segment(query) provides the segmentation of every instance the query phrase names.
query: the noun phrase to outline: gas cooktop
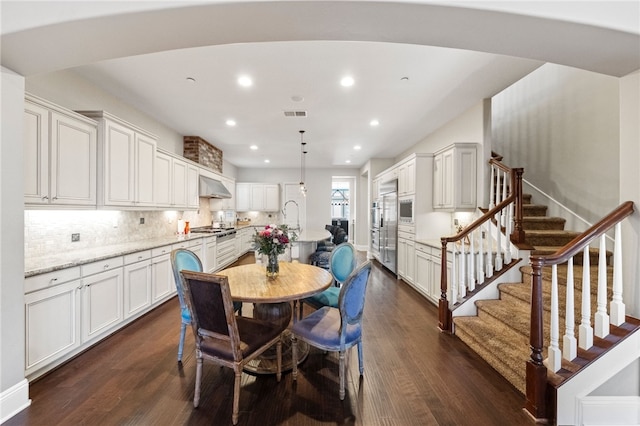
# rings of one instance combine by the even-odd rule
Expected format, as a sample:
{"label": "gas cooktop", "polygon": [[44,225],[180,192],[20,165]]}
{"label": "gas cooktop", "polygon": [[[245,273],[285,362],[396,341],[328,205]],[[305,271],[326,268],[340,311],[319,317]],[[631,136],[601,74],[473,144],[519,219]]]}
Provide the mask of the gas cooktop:
{"label": "gas cooktop", "polygon": [[192,233],[210,233],[212,234],[227,233],[230,231],[232,231],[236,229],[232,227],[226,228],[215,228],[210,226],[207,226],[203,227],[199,227],[190,229]]}

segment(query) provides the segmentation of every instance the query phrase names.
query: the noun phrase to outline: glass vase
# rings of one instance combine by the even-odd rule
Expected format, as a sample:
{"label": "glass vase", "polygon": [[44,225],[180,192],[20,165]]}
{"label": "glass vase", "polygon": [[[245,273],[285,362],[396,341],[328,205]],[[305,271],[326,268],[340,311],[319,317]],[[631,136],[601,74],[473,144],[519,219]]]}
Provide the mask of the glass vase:
{"label": "glass vase", "polygon": [[269,253],[268,256],[266,267],[266,274],[269,279],[275,279],[278,275],[279,271],[278,254],[276,253]]}

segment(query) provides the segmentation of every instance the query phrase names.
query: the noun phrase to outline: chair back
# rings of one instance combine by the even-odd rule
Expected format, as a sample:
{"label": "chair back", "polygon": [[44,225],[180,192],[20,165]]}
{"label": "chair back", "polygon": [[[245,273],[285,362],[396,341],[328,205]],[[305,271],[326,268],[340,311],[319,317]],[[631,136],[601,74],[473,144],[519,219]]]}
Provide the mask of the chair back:
{"label": "chair back", "polygon": [[365,295],[371,269],[371,261],[366,261],[355,270],[348,278],[342,287],[339,296],[339,300],[338,304],[341,316],[341,331],[342,339],[344,338],[346,327],[350,325],[361,323],[365,302]]}
{"label": "chair back", "polygon": [[222,358],[227,359],[231,357],[236,360],[241,359],[239,334],[227,277],[223,276],[183,270],[181,274],[183,279],[186,301],[192,316],[192,325],[196,341],[196,348],[201,351],[203,343],[207,345],[207,352],[217,352]]}
{"label": "chair back", "polygon": [[335,280],[342,285],[357,266],[356,251],[353,245],[347,242],[340,244],[334,248],[330,255],[329,264],[329,269]]}
{"label": "chair back", "polygon": [[170,258],[176,287],[180,303],[181,309],[185,310],[187,307],[185,300],[183,286],[180,271],[185,270],[200,272],[203,271],[202,263],[195,253],[186,249],[176,249],[171,252]]}

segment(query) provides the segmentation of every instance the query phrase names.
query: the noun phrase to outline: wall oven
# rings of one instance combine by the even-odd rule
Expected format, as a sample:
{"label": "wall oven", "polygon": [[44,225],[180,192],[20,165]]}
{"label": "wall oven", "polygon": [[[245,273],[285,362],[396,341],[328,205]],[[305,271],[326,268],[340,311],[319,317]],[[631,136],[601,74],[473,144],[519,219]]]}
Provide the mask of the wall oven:
{"label": "wall oven", "polygon": [[398,214],[399,222],[405,224],[414,224],[414,197],[404,197],[399,199],[399,210]]}

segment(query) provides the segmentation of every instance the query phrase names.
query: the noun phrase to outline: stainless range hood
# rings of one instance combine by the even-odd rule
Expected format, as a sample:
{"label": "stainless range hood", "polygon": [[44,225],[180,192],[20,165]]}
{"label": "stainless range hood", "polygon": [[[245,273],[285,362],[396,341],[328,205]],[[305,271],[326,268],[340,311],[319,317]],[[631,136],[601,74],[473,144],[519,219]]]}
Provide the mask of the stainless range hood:
{"label": "stainless range hood", "polygon": [[199,196],[209,198],[231,198],[231,194],[228,190],[223,183],[218,180],[214,179],[204,176],[200,176],[199,181]]}

